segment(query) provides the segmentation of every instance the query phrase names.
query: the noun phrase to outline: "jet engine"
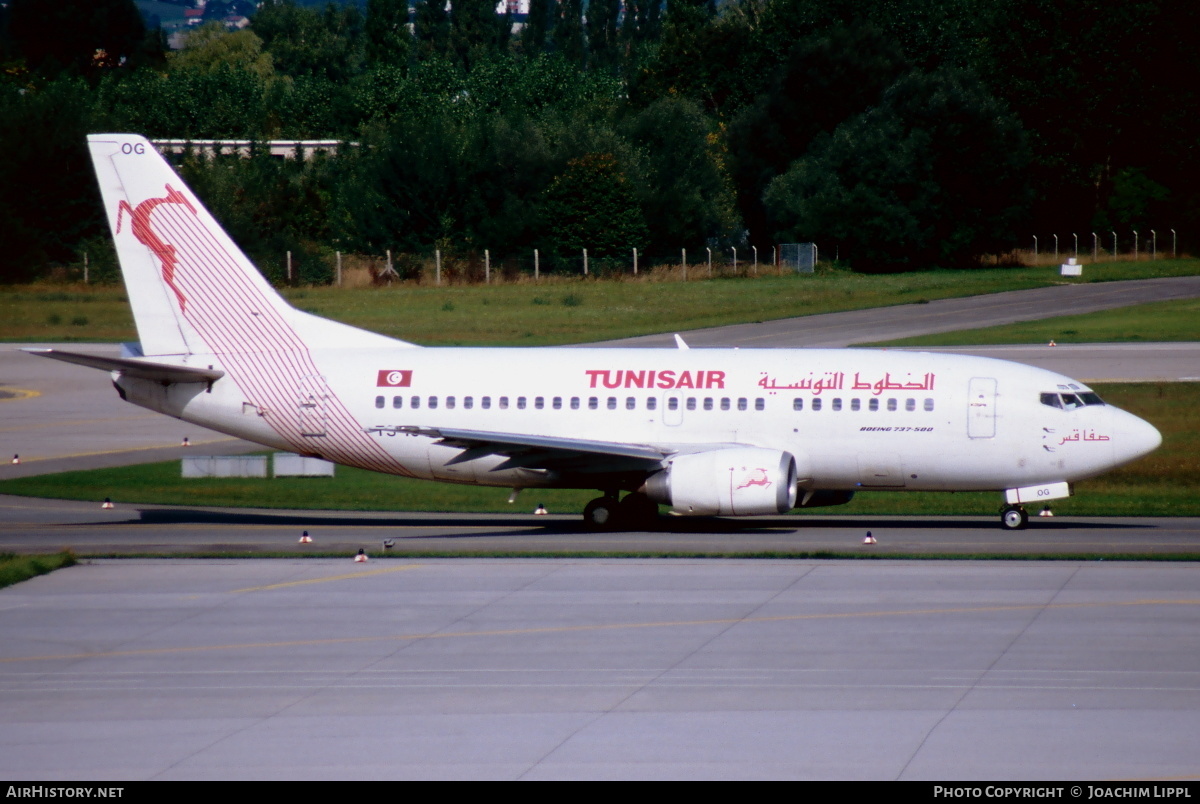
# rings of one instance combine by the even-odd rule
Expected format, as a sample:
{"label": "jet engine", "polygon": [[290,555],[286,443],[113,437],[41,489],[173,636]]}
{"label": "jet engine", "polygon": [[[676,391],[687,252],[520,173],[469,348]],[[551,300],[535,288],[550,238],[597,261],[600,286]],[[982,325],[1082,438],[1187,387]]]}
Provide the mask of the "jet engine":
{"label": "jet engine", "polygon": [[748,515],[785,513],[795,506],[797,493],[797,470],[795,458],[789,452],[755,447],[736,447],[678,455],[671,459],[665,469],[649,477],[641,490],[655,502],[669,505],[674,513],[686,515]]}

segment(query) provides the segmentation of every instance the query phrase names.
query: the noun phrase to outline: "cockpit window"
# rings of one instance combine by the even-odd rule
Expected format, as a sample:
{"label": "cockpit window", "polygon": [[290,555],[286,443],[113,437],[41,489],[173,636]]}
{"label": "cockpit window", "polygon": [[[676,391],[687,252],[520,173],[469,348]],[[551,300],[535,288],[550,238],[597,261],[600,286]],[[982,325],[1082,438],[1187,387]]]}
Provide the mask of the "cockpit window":
{"label": "cockpit window", "polygon": [[1061,409],[1070,410],[1085,406],[1105,404],[1098,395],[1093,392],[1082,392],[1077,394],[1071,393],[1040,393],[1040,400],[1041,404]]}

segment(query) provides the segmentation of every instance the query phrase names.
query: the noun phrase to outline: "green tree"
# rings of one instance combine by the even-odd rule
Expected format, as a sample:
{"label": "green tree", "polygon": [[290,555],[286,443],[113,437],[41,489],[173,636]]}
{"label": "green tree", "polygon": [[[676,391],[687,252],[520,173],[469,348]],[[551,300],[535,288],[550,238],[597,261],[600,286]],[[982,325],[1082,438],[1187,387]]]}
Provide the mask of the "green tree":
{"label": "green tree", "polygon": [[629,119],[626,128],[628,138],[641,151],[644,179],[637,185],[650,235],[650,248],[658,256],[675,255],[681,247],[696,247],[708,242],[728,242],[735,239],[739,229],[731,180],[724,170],[719,138],[713,122],[695,101],[678,97],[661,99]]}
{"label": "green tree", "polygon": [[967,72],[943,70],[930,74],[913,72],[886,90],[881,105],[839,126],[831,135],[822,135],[805,156],[769,185],[765,200],[781,241],[816,241],[828,249],[835,244],[858,271],[901,271],[934,266],[962,267],[983,254],[1011,249],[1016,225],[1026,213],[1028,151],[1023,130],[1015,117]]}
{"label": "green tree", "polygon": [[290,0],[268,0],[253,17],[253,29],[262,39],[265,47],[272,55],[277,73],[294,76],[321,76],[343,84],[361,71],[364,61],[363,18],[356,5],[337,5],[331,2],[323,12],[297,5]]}
{"label": "green tree", "polygon": [[375,66],[392,66],[406,70],[413,47],[413,39],[408,27],[409,13],[407,0],[368,0],[366,20],[364,24],[365,54],[368,64]]}
{"label": "green tree", "polygon": [[79,259],[78,247],[85,239],[98,236],[106,228],[86,144],[86,134],[91,124],[93,99],[81,78],[63,78],[32,88],[0,83],[0,145],[7,157],[0,161],[0,241],[4,249],[0,259],[0,283],[25,281],[43,273],[49,263],[73,263]]}
{"label": "green tree", "polygon": [[274,65],[270,54],[263,51],[263,42],[252,30],[246,29],[234,32],[227,32],[222,24],[214,22],[206,24],[190,32],[184,40],[182,49],[168,55],[168,63],[171,69],[211,73],[224,68],[250,71],[265,80],[274,76]]}
{"label": "green tree", "polygon": [[452,7],[450,22],[450,45],[460,64],[468,71],[499,49],[504,25],[510,22],[507,16],[498,17],[495,11],[496,5],[494,0],[456,0]]}
{"label": "green tree", "polygon": [[878,103],[882,92],[902,74],[905,60],[894,42],[877,26],[864,22],[851,27],[836,25],[797,41],[774,71],[768,88],[730,123],[728,139],[740,210],[753,242],[763,249],[771,242],[762,197],[768,184],[788,169],[792,162],[804,155],[818,134],[832,132],[838,125]]}
{"label": "green tree", "polygon": [[584,67],[585,44],[584,37],[582,0],[560,0],[552,37],[555,52],[569,63],[580,69]]}
{"label": "green tree", "polygon": [[594,153],[570,161],[564,172],[555,178],[545,193],[543,212],[548,228],[548,239],[551,250],[560,256],[577,255],[586,247],[590,255],[601,258],[623,256],[634,247],[644,249],[649,238],[646,222],[635,199],[631,185],[612,154]]}
{"label": "green tree", "polygon": [[414,37],[416,41],[416,53],[418,61],[426,61],[447,56],[450,49],[450,20],[446,0],[416,0],[414,7]]}

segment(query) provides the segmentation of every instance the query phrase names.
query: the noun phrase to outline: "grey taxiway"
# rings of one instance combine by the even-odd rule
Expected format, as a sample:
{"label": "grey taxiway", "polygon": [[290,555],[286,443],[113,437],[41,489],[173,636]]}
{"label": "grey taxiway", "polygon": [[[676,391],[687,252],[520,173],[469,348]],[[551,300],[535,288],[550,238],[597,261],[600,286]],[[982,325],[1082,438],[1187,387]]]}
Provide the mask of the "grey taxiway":
{"label": "grey taxiway", "polygon": [[[1200,716],[1200,576],[1194,563],[1063,560],[1039,562],[585,559],[296,558],[270,560],[95,560],[0,591],[0,774],[6,780],[493,778],[1196,779]],[[409,545],[537,544],[536,549],[607,549],[562,517],[452,518],[207,510],[25,500],[0,498],[0,538],[70,538],[80,545],[198,542],[292,546],[305,521],[328,549],[391,534]],[[103,373],[53,364],[4,350],[0,368],[11,398],[0,402],[0,437],[29,458],[0,474],[171,458],[184,435],[207,449],[238,450],[239,444],[118,403]],[[932,519],[875,522],[881,554],[900,543],[931,550],[1003,537],[1088,552],[1087,544],[1193,549],[1200,525],[1195,519],[1054,521],[1015,537],[984,521]],[[1064,372],[1085,379],[1190,379],[1200,376],[1196,344],[1033,348],[1026,360],[1068,361]],[[725,528],[671,528],[648,537],[682,544],[767,545],[805,539],[855,550],[869,522],[819,516],[797,529],[776,518]],[[1104,298],[1048,294],[974,300],[978,314],[922,304],[906,334],[935,326],[944,313],[972,317],[1057,314],[1130,299],[1133,288],[1100,287]],[[817,344],[830,321],[779,322],[781,340],[761,339],[763,324],[719,336],[724,345]],[[874,340],[899,336],[876,320],[851,325]],[[1150,293],[1200,293],[1161,282]],[[692,333],[692,345],[711,345],[708,334]]]}

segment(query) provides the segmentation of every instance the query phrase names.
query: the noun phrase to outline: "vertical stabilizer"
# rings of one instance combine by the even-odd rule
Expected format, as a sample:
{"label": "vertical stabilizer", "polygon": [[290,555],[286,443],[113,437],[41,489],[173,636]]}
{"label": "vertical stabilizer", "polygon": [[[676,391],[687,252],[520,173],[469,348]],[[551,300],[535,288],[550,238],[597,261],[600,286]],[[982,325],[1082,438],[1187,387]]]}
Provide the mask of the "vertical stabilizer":
{"label": "vertical stabilizer", "polygon": [[316,347],[407,346],[412,345],[298,312],[276,292],[153,146],[143,137],[130,134],[89,134],[89,146],[145,356],[207,353],[218,355],[305,350]]}

